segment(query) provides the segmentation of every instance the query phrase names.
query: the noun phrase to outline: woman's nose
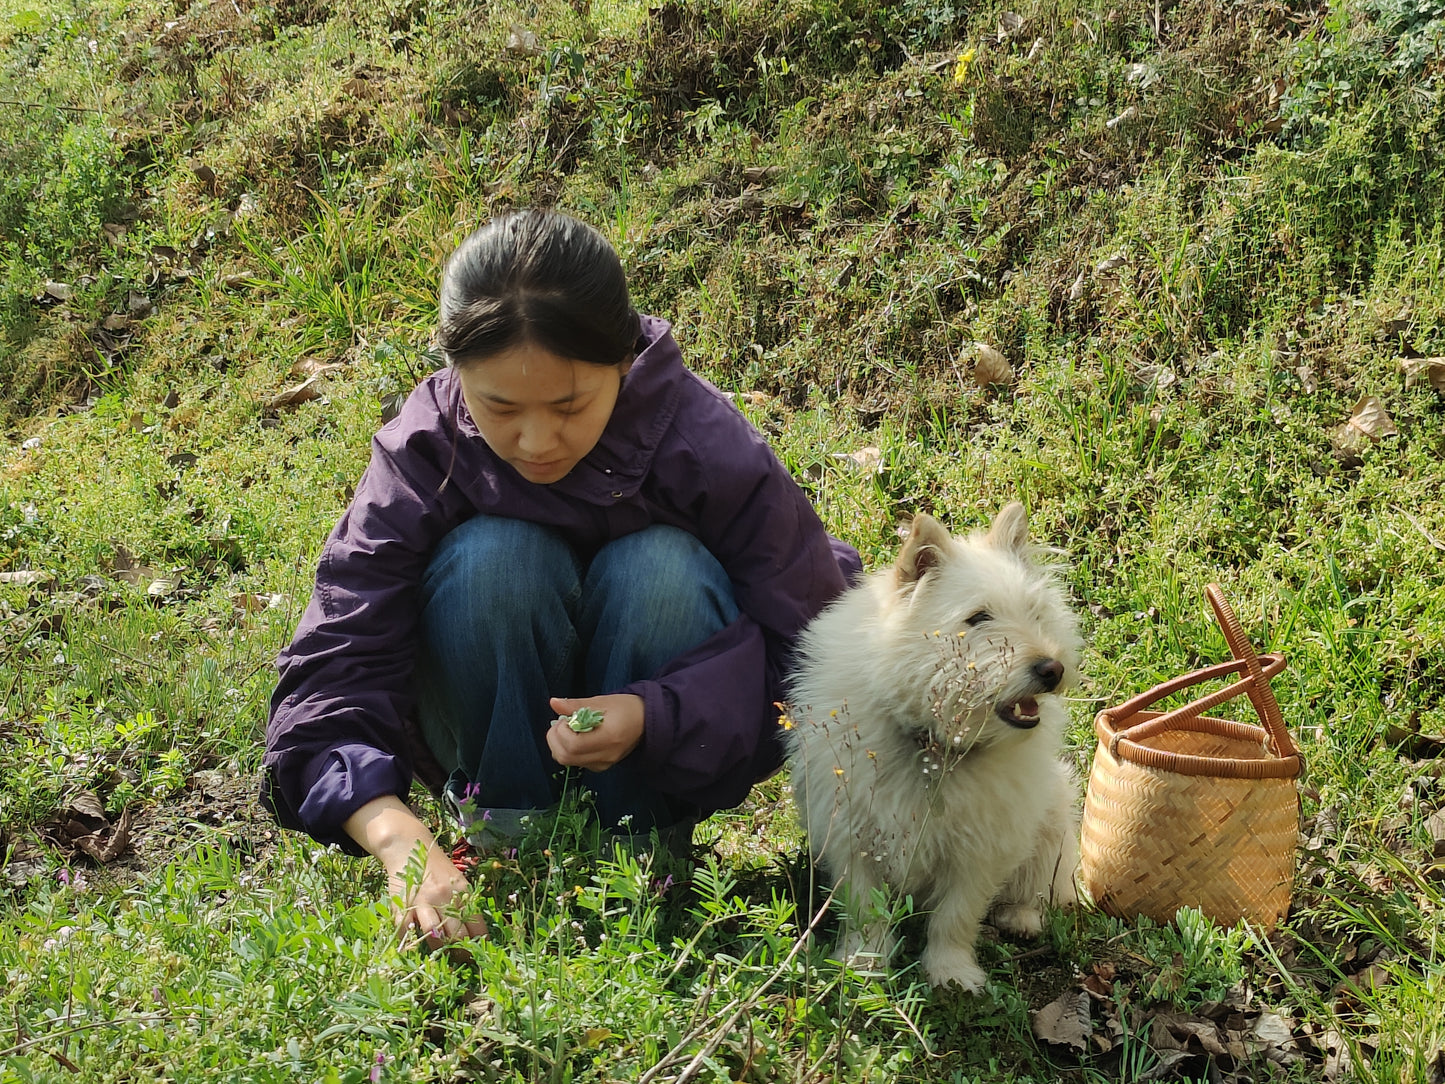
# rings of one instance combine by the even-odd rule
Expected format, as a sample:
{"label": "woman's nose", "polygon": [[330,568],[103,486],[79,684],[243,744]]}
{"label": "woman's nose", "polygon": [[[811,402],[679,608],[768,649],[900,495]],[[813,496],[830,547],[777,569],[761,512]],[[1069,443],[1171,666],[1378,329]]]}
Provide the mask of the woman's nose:
{"label": "woman's nose", "polygon": [[556,443],[556,427],[547,418],[531,417],[522,421],[519,426],[517,442],[518,449],[521,454],[528,457],[538,457],[554,448]]}

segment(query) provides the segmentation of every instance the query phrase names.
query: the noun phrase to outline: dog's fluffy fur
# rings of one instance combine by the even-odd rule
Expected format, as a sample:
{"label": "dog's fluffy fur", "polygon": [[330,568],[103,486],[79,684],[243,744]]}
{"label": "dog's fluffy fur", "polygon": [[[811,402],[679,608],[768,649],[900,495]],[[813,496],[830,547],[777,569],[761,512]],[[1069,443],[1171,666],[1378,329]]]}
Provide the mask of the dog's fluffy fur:
{"label": "dog's fluffy fur", "polygon": [[794,794],[814,859],[836,883],[845,909],[843,957],[888,957],[895,945],[887,918],[875,904],[879,889],[910,896],[929,911],[923,968],[934,986],[954,982],[976,992],[986,979],[973,951],[981,922],[988,914],[1005,931],[1033,936],[1042,929],[1042,903],[1071,904],[1077,854],[1076,781],[1060,754],[1067,713],[1057,694],[1076,678],[1079,650],[1076,622],[1057,577],[1033,560],[1024,508],[1015,502],[1002,509],[988,532],[956,539],[928,515],[918,516],[893,568],[875,573],[843,594],[804,631],[791,688],[787,738]]}

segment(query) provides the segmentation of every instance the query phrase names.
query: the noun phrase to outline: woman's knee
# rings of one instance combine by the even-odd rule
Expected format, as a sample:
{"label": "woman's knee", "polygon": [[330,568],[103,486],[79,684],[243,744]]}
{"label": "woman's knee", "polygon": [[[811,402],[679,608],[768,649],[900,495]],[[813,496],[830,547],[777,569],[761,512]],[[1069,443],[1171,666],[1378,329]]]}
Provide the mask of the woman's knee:
{"label": "woman's knee", "polygon": [[435,548],[422,580],[423,606],[483,605],[495,620],[513,612],[525,613],[545,598],[575,599],[580,590],[580,566],[570,546],[552,529],[526,521],[479,514],[449,532]]}
{"label": "woman's knee", "polygon": [[597,554],[587,572],[583,596],[620,620],[638,623],[638,627],[705,624],[721,628],[738,616],[730,580],[718,561],[696,537],[676,527],[657,525],[610,542]]}

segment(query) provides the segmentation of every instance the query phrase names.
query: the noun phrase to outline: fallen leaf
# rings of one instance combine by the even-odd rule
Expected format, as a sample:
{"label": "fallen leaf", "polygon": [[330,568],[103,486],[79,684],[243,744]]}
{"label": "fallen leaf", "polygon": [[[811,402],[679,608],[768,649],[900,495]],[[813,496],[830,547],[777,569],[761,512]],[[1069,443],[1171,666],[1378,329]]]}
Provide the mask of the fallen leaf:
{"label": "fallen leaf", "polygon": [[69,300],[74,294],[74,288],[69,284],[48,279],[43,288],[43,295],[53,300],[61,302]]}
{"label": "fallen leaf", "polygon": [[129,846],[131,823],[131,812],[128,807],[122,813],[119,821],[107,837],[100,831],[73,839],[74,846],[86,854],[99,864],[105,865],[115,860]]}
{"label": "fallen leaf", "polygon": [[238,616],[258,612],[278,606],[285,597],[279,593],[264,595],[249,593],[238,593],[231,596],[232,607]]}
{"label": "fallen leaf", "polygon": [[53,582],[55,577],[52,573],[40,570],[17,570],[0,572],[0,583],[28,586]]}
{"label": "fallen leaf", "polygon": [[174,592],[179,586],[179,578],[159,577],[152,580],[147,586],[146,591],[147,595],[153,598],[162,598]]}
{"label": "fallen leaf", "polygon": [[1150,1044],[1157,1050],[1175,1050],[1195,1054],[1202,1053],[1217,1057],[1232,1056],[1228,1046],[1221,1040],[1218,1026],[1211,1021],[1162,1012],[1155,1015],[1150,1024]]}
{"label": "fallen leaf", "polygon": [[1356,973],[1341,980],[1333,987],[1332,993],[1336,995],[1350,994],[1363,997],[1393,981],[1394,976],[1383,964],[1375,962]]}
{"label": "fallen leaf", "polygon": [[1023,28],[1025,24],[1025,19],[1017,13],[1010,11],[1005,11],[998,17],[997,32],[997,37],[1000,42],[1018,34]]}
{"label": "fallen leaf", "polygon": [[1085,992],[1097,1000],[1107,1001],[1112,999],[1113,983],[1116,976],[1116,970],[1113,964],[1106,961],[1097,963],[1093,966],[1092,973],[1084,978],[1082,985]]}
{"label": "fallen leaf", "polygon": [[997,385],[1007,385],[1012,383],[1015,372],[1005,356],[992,345],[976,341],[972,346],[975,355],[974,366],[974,378],[979,387],[984,388]]}
{"label": "fallen leaf", "polygon": [[1105,127],[1109,129],[1113,129],[1128,122],[1135,120],[1139,114],[1137,107],[1131,105],[1117,115],[1106,122]]}
{"label": "fallen leaf", "polygon": [[746,184],[765,184],[772,181],[784,172],[783,167],[774,165],[759,167],[748,167],[743,170],[743,179]]}
{"label": "fallen leaf", "polygon": [[298,384],[284,390],[268,399],[264,405],[268,409],[276,410],[295,407],[301,404],[321,398],[330,390],[324,374],[315,374]]}
{"label": "fallen leaf", "polygon": [[1256,1019],[1249,1032],[1249,1044],[1254,1052],[1263,1053],[1269,1060],[1281,1065],[1288,1065],[1300,1059],[1299,1045],[1294,1036],[1292,1024],[1289,1019],[1276,1013],[1265,1011]]}
{"label": "fallen leaf", "polygon": [[102,327],[108,331],[122,331],[128,328],[130,321],[130,317],[125,314],[109,314],[102,323]]}
{"label": "fallen leaf", "polygon": [[1445,734],[1433,734],[1423,733],[1418,730],[1418,720],[1411,720],[1409,727],[1402,727],[1393,723],[1387,723],[1384,737],[1385,745],[1395,748],[1396,753],[1413,760],[1445,757]]}
{"label": "fallen leaf", "polygon": [[363,75],[357,75],[345,81],[341,86],[341,90],[349,96],[359,100],[369,100],[380,96],[379,91],[371,81]]}
{"label": "fallen leaf", "polygon": [[1081,1052],[1087,1051],[1092,1030],[1088,996],[1081,990],[1064,992],[1055,1000],[1033,1014],[1033,1032],[1036,1037],[1052,1044],[1069,1046]]}
{"label": "fallen leaf", "polygon": [[1438,858],[1445,858],[1445,810],[1438,810],[1426,821],[1426,829],[1432,841],[1433,857]]}
{"label": "fallen leaf", "polygon": [[300,379],[327,374],[336,371],[345,367],[346,362],[327,362],[313,357],[305,357],[294,363],[290,371],[293,377]]}
{"label": "fallen leaf", "polygon": [[596,1049],[608,1040],[615,1037],[615,1033],[606,1028],[588,1028],[583,1033],[583,1046],[588,1049]]}
{"label": "fallen leaf", "polygon": [[154,308],[153,304],[147,296],[139,291],[131,290],[127,296],[127,309],[134,318],[142,318],[150,314]]}
{"label": "fallen leaf", "polygon": [[517,23],[512,23],[509,28],[505,44],[506,51],[515,56],[524,56],[531,57],[540,55],[541,47],[537,35],[532,31],[523,27]]}
{"label": "fallen leaf", "polygon": [[1364,395],[1359,399],[1347,421],[1329,430],[1329,439],[1337,454],[1345,459],[1356,458],[1363,450],[1384,437],[1398,435],[1398,431],[1381,401],[1376,396]]}
{"label": "fallen leaf", "polygon": [[876,473],[882,470],[880,448],[870,446],[862,448],[850,453],[833,453],[832,457],[843,461],[858,471],[868,473]]}
{"label": "fallen leaf", "polygon": [[1129,258],[1126,254],[1118,253],[1101,261],[1094,267],[1094,275],[1100,275],[1111,273],[1128,263]]}
{"label": "fallen leaf", "polygon": [[1420,357],[1418,358],[1401,358],[1401,368],[1405,375],[1405,385],[1407,389],[1426,381],[1437,392],[1445,396],[1445,357]]}
{"label": "fallen leaf", "polygon": [[214,187],[217,177],[213,169],[207,165],[200,163],[193,163],[191,167],[194,175],[200,183],[208,187]]}
{"label": "fallen leaf", "polygon": [[110,570],[113,577],[136,586],[155,580],[160,574],[157,570],[143,564],[122,544],[114,543],[115,554],[110,563]]}

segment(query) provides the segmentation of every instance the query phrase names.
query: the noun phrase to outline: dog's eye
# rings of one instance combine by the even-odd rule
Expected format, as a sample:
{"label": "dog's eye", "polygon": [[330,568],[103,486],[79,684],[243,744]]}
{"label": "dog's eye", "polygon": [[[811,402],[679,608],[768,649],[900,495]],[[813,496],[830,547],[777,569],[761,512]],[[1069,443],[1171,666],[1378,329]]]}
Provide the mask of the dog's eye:
{"label": "dog's eye", "polygon": [[988,611],[980,610],[969,616],[966,620],[966,624],[973,627],[992,620],[992,616]]}

